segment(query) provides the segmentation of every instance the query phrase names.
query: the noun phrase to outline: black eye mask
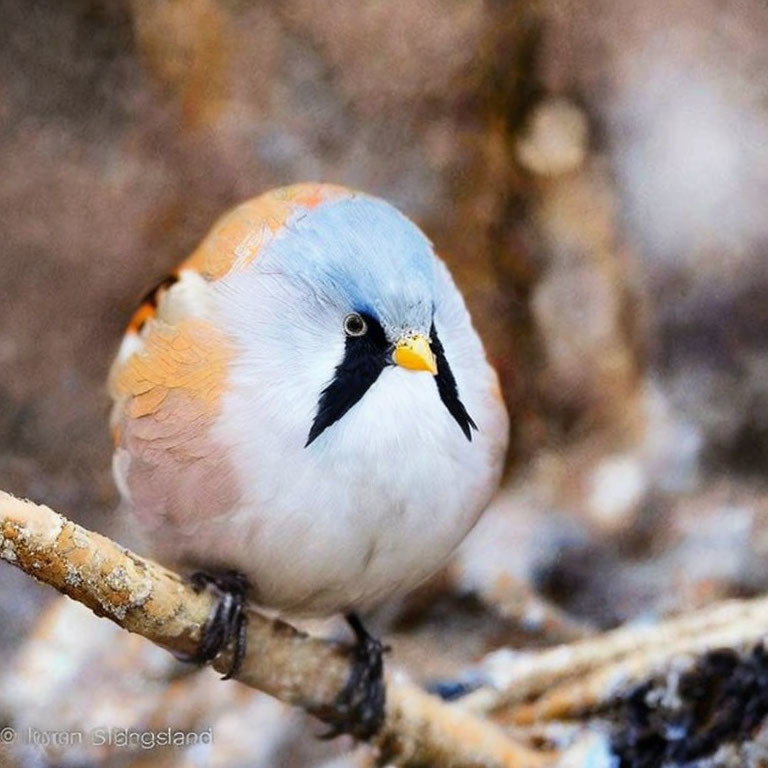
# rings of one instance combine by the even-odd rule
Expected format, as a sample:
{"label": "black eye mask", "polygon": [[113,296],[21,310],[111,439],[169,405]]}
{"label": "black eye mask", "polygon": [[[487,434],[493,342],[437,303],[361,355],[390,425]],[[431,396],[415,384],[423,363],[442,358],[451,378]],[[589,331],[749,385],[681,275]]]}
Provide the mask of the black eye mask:
{"label": "black eye mask", "polygon": [[438,373],[435,377],[437,387],[441,400],[457,423],[468,440],[472,441],[472,430],[477,431],[478,427],[471,417],[460,399],[456,382],[445,355],[444,349],[433,322],[430,334],[430,345],[436,360]]}
{"label": "black eye mask", "polygon": [[[309,446],[323,431],[342,418],[365,394],[375,382],[385,367],[391,363],[391,347],[379,322],[367,313],[360,313],[369,328],[363,336],[347,336],[343,360],[336,368],[331,383],[321,391],[316,415],[309,433],[305,447]],[[468,440],[472,439],[471,430],[477,428],[460,399],[455,380],[433,323],[431,330],[431,348],[436,359],[438,372],[435,378],[438,393],[447,410],[456,421]]]}
{"label": "black eye mask", "polygon": [[375,382],[387,364],[390,346],[380,324],[368,314],[360,313],[369,328],[363,336],[347,336],[342,362],[336,367],[333,380],[321,393],[318,405],[318,409],[305,446],[309,446],[324,430],[343,417],[365,394]]}

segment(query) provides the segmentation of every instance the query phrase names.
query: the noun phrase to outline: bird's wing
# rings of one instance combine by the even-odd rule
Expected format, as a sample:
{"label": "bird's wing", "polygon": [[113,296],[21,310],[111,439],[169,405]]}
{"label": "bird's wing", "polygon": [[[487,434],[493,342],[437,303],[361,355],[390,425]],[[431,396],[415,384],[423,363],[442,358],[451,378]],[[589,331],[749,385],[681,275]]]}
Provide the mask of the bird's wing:
{"label": "bird's wing", "polygon": [[144,298],[131,319],[109,376],[109,388],[113,401],[111,424],[115,444],[114,473],[121,494],[150,526],[168,516],[181,525],[194,528],[195,520],[226,511],[236,502],[237,488],[227,461],[227,450],[212,434],[227,384],[229,365],[235,353],[231,339],[216,317],[212,285],[233,272],[248,267],[264,246],[295,215],[351,193],[343,188],[321,184],[300,184],[273,191],[242,204],[221,218],[193,254]]}

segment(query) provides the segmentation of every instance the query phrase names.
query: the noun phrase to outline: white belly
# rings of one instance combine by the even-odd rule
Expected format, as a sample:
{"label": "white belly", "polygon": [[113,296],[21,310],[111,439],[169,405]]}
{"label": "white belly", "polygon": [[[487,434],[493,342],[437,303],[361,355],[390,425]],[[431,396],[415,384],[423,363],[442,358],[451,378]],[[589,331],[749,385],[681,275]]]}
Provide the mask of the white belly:
{"label": "white belly", "polygon": [[237,569],[249,577],[257,602],[289,612],[320,615],[349,610],[364,610],[388,596],[411,589],[440,567],[473,525],[495,488],[502,465],[507,420],[501,405],[490,398],[467,405],[480,428],[470,443],[444,408],[430,375],[388,367],[363,400],[307,448],[303,445],[311,420],[293,418],[301,431],[290,435],[275,424],[264,423],[258,429],[242,420],[244,392],[235,390],[227,403],[217,432],[231,444],[239,479],[241,501],[236,508],[216,519],[198,519],[187,530],[163,531],[159,539],[164,558]]}

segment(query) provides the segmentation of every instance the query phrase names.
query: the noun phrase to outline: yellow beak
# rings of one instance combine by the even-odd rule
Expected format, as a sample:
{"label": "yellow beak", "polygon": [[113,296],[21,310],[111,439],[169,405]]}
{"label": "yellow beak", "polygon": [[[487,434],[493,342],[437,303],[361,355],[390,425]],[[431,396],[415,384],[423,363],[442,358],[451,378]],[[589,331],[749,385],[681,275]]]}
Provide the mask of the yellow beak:
{"label": "yellow beak", "polygon": [[422,334],[410,334],[403,337],[396,343],[393,358],[394,362],[398,365],[411,370],[420,371],[428,371],[433,375],[437,375],[437,364],[428,339]]}

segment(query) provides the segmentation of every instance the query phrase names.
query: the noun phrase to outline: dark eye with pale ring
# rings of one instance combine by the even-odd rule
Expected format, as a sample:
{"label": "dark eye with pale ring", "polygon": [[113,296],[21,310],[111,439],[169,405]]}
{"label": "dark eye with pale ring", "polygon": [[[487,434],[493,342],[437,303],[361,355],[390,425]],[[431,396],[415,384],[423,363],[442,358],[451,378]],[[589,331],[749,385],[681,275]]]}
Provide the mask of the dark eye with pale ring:
{"label": "dark eye with pale ring", "polygon": [[344,330],[347,336],[354,337],[364,336],[368,329],[367,323],[361,315],[357,313],[350,313],[344,317]]}

